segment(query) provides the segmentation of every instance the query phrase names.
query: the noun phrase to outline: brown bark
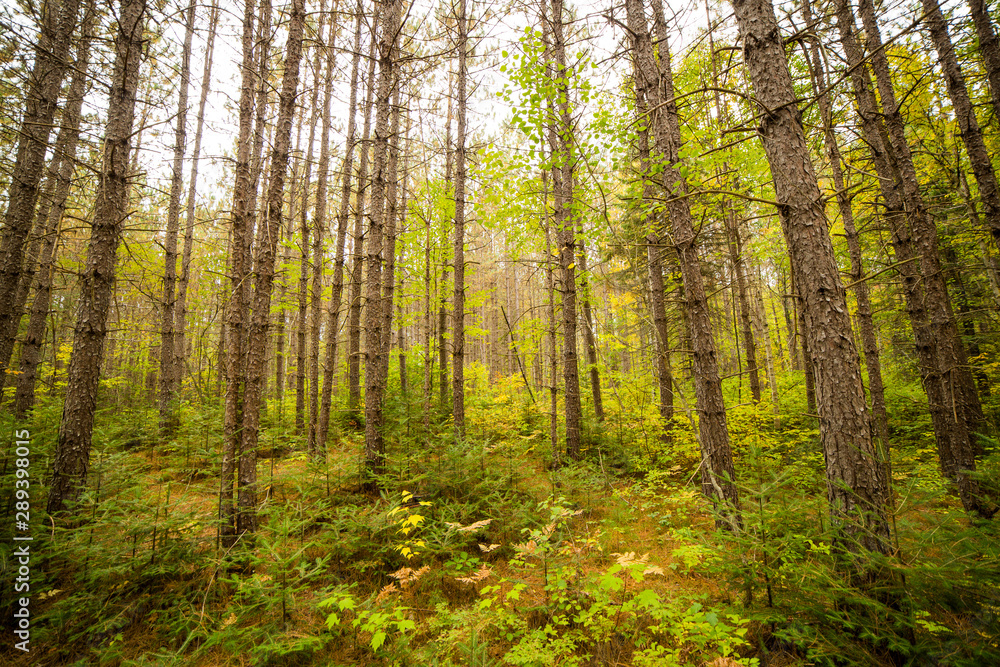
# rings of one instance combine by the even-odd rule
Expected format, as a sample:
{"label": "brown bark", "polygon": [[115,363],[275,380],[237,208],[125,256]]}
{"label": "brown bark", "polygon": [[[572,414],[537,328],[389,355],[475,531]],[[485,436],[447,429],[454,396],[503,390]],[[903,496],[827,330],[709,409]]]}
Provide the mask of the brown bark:
{"label": "brown bark", "polygon": [[[961,134],[978,187],[985,220],[996,243],[1000,248],[1000,187],[971,102],[963,73],[960,66],[949,34],[948,27],[937,0],[920,0],[926,17],[925,22],[932,39]],[[860,5],[866,31],[871,31],[870,24],[875,24],[874,8],[871,4],[872,0],[863,0]],[[869,48],[876,47],[869,36]]]}
{"label": "brown bark", "polygon": [[396,51],[402,13],[402,0],[389,0],[384,7],[380,21],[378,53],[379,74],[376,98],[375,138],[372,161],[371,208],[365,249],[367,270],[365,326],[366,345],[365,364],[365,469],[368,476],[367,487],[377,489],[379,484],[377,477],[385,471],[385,452],[383,409],[384,385],[381,381],[383,309],[382,287],[383,251],[385,236],[390,130],[391,96],[396,80]]}
{"label": "brown bark", "polygon": [[242,439],[242,419],[246,373],[244,363],[244,318],[249,309],[249,292],[248,285],[250,270],[248,259],[250,243],[251,205],[251,134],[253,127],[254,86],[256,73],[254,62],[254,20],[256,7],[254,0],[245,0],[242,37],[241,88],[239,102],[239,123],[231,220],[229,275],[230,291],[226,303],[226,388],[224,414],[224,438],[220,488],[220,529],[223,547],[231,547],[235,542],[237,525],[234,501],[235,478]]}
{"label": "brown bark", "polygon": [[968,0],[973,22],[979,42],[979,51],[985,66],[995,118],[1000,122],[1000,39],[997,34],[985,0]]}
{"label": "brown bark", "polygon": [[35,384],[51,299],[54,260],[60,232],[60,224],[65,212],[76,162],[77,147],[79,142],[82,105],[87,88],[87,79],[90,63],[91,25],[94,14],[92,3],[88,3],[87,17],[84,21],[72,76],[47,178],[52,185],[49,195],[39,208],[36,227],[39,231],[38,267],[29,271],[27,266],[23,277],[35,276],[35,291],[25,338],[21,348],[20,367],[14,401],[14,414],[19,421],[25,418],[33,406]]}
{"label": "brown bark", "polygon": [[254,533],[257,523],[257,494],[256,490],[257,456],[264,367],[277,243],[282,226],[284,187],[289,155],[296,91],[298,85],[305,19],[305,0],[292,0],[278,112],[270,163],[264,222],[266,234],[257,250],[252,315],[248,340],[247,371],[238,477],[237,534]]}
{"label": "brown bark", "polygon": [[185,12],[185,35],[182,50],[176,119],[171,182],[166,224],[164,248],[165,266],[161,309],[159,399],[158,403],[160,432],[163,436],[169,437],[177,427],[176,401],[177,393],[175,362],[176,349],[175,326],[176,291],[181,195],[183,188],[183,163],[187,145],[188,92],[190,76],[190,65],[195,19],[195,0],[191,0]]}
{"label": "brown bark", "polygon": [[371,115],[375,86],[375,52],[378,35],[375,27],[379,24],[377,19],[372,21],[372,29],[369,46],[369,65],[366,81],[367,90],[364,111],[364,118],[358,179],[354,233],[350,294],[348,362],[348,413],[357,417],[360,398],[361,322],[362,298],[362,274],[363,270],[365,234],[363,223],[365,212],[365,196],[369,185],[368,177],[371,125]]}
{"label": "brown bark", "polygon": [[320,333],[322,317],[323,236],[326,224],[329,163],[329,138],[331,127],[330,108],[333,89],[333,70],[335,66],[335,53],[337,22],[334,18],[329,31],[329,44],[324,43],[321,30],[319,52],[327,54],[323,82],[323,104],[321,115],[320,152],[318,167],[318,178],[313,226],[311,302],[310,308],[309,389],[309,411],[310,421],[308,439],[309,450],[314,456],[321,453],[319,442],[319,392],[320,384],[319,375]]}
{"label": "brown bark", "polygon": [[53,461],[53,471],[47,504],[48,514],[59,514],[80,499],[86,483],[95,410],[107,328],[107,319],[114,290],[116,255],[125,221],[128,216],[129,158],[146,18],[145,0],[121,0],[115,42],[115,61],[108,108],[103,160],[82,284],[80,302],[74,334],[73,352],[68,372],[65,403]]}
{"label": "brown bark", "polygon": [[320,449],[324,449],[328,433],[333,389],[335,381],[337,342],[339,331],[340,307],[343,290],[346,236],[350,205],[351,183],[356,136],[356,109],[361,51],[361,43],[363,8],[362,0],[358,0],[355,17],[355,29],[351,77],[351,84],[344,159],[341,171],[341,197],[338,215],[336,250],[334,267],[333,288],[328,319],[324,379],[322,393],[318,444]]}
{"label": "brown bark", "polygon": [[577,341],[577,294],[575,265],[576,257],[576,245],[573,185],[575,163],[577,156],[573,137],[574,127],[569,108],[569,71],[567,67],[564,7],[562,0],[551,0],[552,18],[551,22],[553,79],[557,92],[550,122],[549,140],[552,151],[554,208],[553,213],[559,257],[562,303],[564,405],[566,432],[566,454],[574,460],[581,457],[581,433],[582,411],[580,398]]}
{"label": "brown bark", "polygon": [[45,160],[63,78],[69,65],[71,38],[77,23],[79,0],[54,1],[42,3],[39,34],[36,42],[34,65],[28,77],[23,114],[7,198],[7,206],[0,235],[0,391],[4,387],[8,368],[23,310],[17,306],[17,293],[25,258],[25,243],[32,226]]}
{"label": "brown bark", "polygon": [[648,104],[653,153],[650,160],[662,164],[662,175],[656,179],[663,193],[664,208],[670,221],[673,243],[678,253],[690,329],[696,397],[699,416],[699,438],[702,456],[702,490],[715,504],[720,513],[719,523],[737,531],[740,525],[740,503],[730,445],[710,314],[699,261],[695,230],[687,197],[689,185],[681,174],[679,153],[681,140],[667,40],[663,39],[658,43],[659,63],[655,58],[652,41],[647,25],[642,0],[627,0],[626,5],[637,74],[636,87]]}
{"label": "brown bark", "polygon": [[[871,2],[863,0],[860,5],[873,67],[882,103],[881,116],[864,68],[855,67],[852,76],[866,140],[872,150],[887,206],[887,220],[890,224],[899,272],[902,277],[907,309],[910,316],[923,385],[927,395],[943,474],[957,482],[964,506],[971,511],[983,511],[977,483],[960,471],[975,469],[974,431],[982,419],[978,397],[955,320],[940,264],[936,226],[923,201],[899,106],[895,97],[888,60],[885,55]],[[854,22],[848,5],[842,1],[837,4],[838,25],[849,63],[861,63],[861,50],[853,31]]]}
{"label": "brown bark", "polygon": [[464,251],[465,233],[466,179],[466,140],[468,29],[468,20],[466,14],[466,0],[459,0],[457,17],[458,33],[457,117],[454,190],[455,198],[453,267],[454,273],[452,348],[453,369],[452,384],[452,410],[456,437],[460,440],[465,436],[465,381],[464,374],[465,352],[465,259]]}
{"label": "brown bark", "polygon": [[[831,102],[828,95],[821,92],[826,90],[825,68],[822,61],[817,40],[812,39],[808,51],[803,47],[810,68],[814,93],[817,95],[824,135],[824,141],[831,170],[837,203],[845,233],[851,264],[851,278],[857,304],[856,319],[860,333],[869,383],[868,387],[871,404],[874,432],[878,437],[875,445],[883,463],[887,482],[891,487],[888,420],[881,369],[881,361],[878,346],[868,283],[865,278],[859,237],[853,216],[852,196],[845,181],[840,150],[836,139]],[[803,4],[803,16],[807,25],[813,24],[810,3],[806,0]]]}
{"label": "brown bark", "polygon": [[[308,356],[309,304],[309,281],[311,269],[310,256],[309,196],[312,185],[312,172],[316,130],[320,115],[319,96],[323,49],[317,47],[322,44],[326,18],[326,11],[321,11],[318,33],[318,42],[314,47],[314,56],[312,84],[308,108],[310,112],[309,128],[302,186],[302,197],[299,213],[299,241],[300,263],[298,299],[298,314],[296,334],[296,398],[295,421],[296,433],[301,433],[305,426],[307,363]],[[307,438],[309,451],[314,454],[315,442],[313,431],[315,420],[311,417]],[[325,207],[325,202],[320,202],[317,193],[316,208]],[[328,112],[323,121],[328,122]]]}
{"label": "brown bark", "polygon": [[823,201],[812,165],[780,32],[770,0],[733,0],[742,41],[744,58],[762,115],[759,129],[772,173],[780,217],[798,292],[802,297],[815,373],[821,442],[826,462],[828,497],[835,520],[845,535],[837,541],[841,549],[889,552],[889,529],[884,505],[885,485],[872,441],[857,351],[854,346],[846,300],[828,231]]}
{"label": "brown bark", "polygon": [[205,56],[192,157],[191,172],[187,197],[185,221],[185,236],[181,262],[181,273],[179,281],[175,312],[175,341],[174,384],[180,392],[187,351],[186,333],[188,310],[187,301],[190,279],[190,268],[193,245],[196,200],[200,157],[204,126],[205,109],[210,88],[215,39],[219,15],[219,7],[213,2],[210,10],[209,29],[205,50]]}

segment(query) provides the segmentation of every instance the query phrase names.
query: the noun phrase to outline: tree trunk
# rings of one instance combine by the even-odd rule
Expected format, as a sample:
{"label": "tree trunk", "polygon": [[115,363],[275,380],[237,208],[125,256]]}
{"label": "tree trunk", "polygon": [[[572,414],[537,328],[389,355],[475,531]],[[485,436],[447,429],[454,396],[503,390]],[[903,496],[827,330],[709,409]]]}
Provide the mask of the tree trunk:
{"label": "tree trunk", "polygon": [[979,42],[979,51],[985,66],[995,118],[1000,122],[1000,40],[997,35],[985,0],[968,0],[974,25]]}
{"label": "tree trunk", "polygon": [[[812,74],[813,91],[818,100],[828,158],[830,163],[838,208],[844,228],[851,264],[851,279],[857,303],[856,317],[860,333],[869,383],[873,425],[877,436],[876,447],[884,467],[888,488],[891,484],[889,446],[889,430],[880,359],[868,283],[864,275],[860,242],[853,215],[852,198],[844,177],[841,154],[837,143],[830,100],[826,92],[826,79],[817,41],[810,41],[810,50],[803,49]],[[813,21],[810,4],[808,0],[803,3],[803,16],[807,25],[812,25]]]}
{"label": "tree trunk", "polygon": [[[995,242],[1000,248],[1000,187],[971,102],[963,74],[954,49],[945,20],[937,0],[920,0],[925,16],[925,22],[935,48],[962,137],[979,190],[980,199],[983,203],[984,216]],[[873,0],[863,0],[860,4],[866,32],[870,32],[875,21]],[[876,45],[869,43],[869,49]]]}
{"label": "tree trunk", "polygon": [[845,536],[837,539],[840,549],[855,551],[858,547],[887,554],[889,550],[889,529],[884,502],[886,485],[872,441],[857,351],[854,346],[846,300],[829,234],[823,201],[811,161],[780,32],[770,0],[732,0],[743,42],[744,58],[763,117],[759,129],[773,177],[779,213],[798,292],[802,295],[816,381],[821,443],[826,461],[828,492],[832,514]]}
{"label": "tree trunk", "polygon": [[322,316],[323,236],[326,224],[329,163],[329,138],[331,127],[330,108],[333,90],[333,71],[335,64],[337,22],[335,17],[329,31],[329,44],[325,44],[320,34],[320,53],[326,52],[326,62],[323,84],[323,107],[321,113],[321,131],[316,204],[314,219],[310,321],[309,386],[309,407],[310,423],[308,439],[309,452],[315,457],[322,454],[319,443],[320,418],[319,401],[319,376],[320,336]]}
{"label": "tree trunk", "polygon": [[52,182],[50,197],[40,205],[36,226],[41,234],[37,271],[26,272],[25,276],[35,273],[35,293],[26,334],[21,350],[20,367],[14,401],[14,413],[18,420],[24,420],[33,406],[35,385],[51,299],[55,257],[62,219],[64,214],[76,164],[77,147],[79,142],[82,105],[87,89],[87,79],[90,66],[90,53],[93,7],[90,2],[83,24],[71,81],[68,91],[60,129],[57,137],[48,179]]}
{"label": "tree trunk", "polygon": [[657,63],[641,0],[627,0],[626,7],[637,73],[636,86],[651,111],[649,120],[656,160],[663,166],[662,175],[655,178],[662,189],[674,243],[678,253],[685,295],[685,307],[690,325],[695,390],[699,416],[699,438],[702,456],[702,490],[715,504],[720,514],[719,525],[738,530],[741,523],[739,494],[737,489],[710,315],[699,262],[695,231],[687,197],[688,185],[680,170],[679,152],[681,141],[667,40],[663,39],[657,44],[661,59]]}
{"label": "tree trunk", "polygon": [[465,257],[464,252],[465,232],[466,180],[466,141],[468,22],[466,14],[466,0],[459,0],[457,17],[458,29],[457,129],[456,133],[454,243],[453,263],[454,274],[453,321],[453,347],[452,408],[456,438],[461,441],[465,434],[465,387],[464,372],[465,350]]}
{"label": "tree trunk", "polygon": [[341,173],[341,197],[338,215],[338,225],[332,294],[330,306],[326,347],[324,379],[322,393],[318,447],[324,449],[328,433],[333,390],[335,379],[337,343],[339,331],[340,304],[342,300],[347,226],[350,207],[351,184],[354,152],[356,140],[356,108],[361,50],[362,19],[364,14],[362,0],[358,0],[356,9],[354,41],[351,76],[351,83],[345,152]]}
{"label": "tree trunk", "polygon": [[195,0],[191,0],[185,12],[185,35],[182,50],[171,181],[164,246],[165,267],[161,308],[159,403],[159,424],[161,435],[169,438],[177,428],[177,387],[174,381],[176,373],[174,368],[176,348],[175,329],[176,289],[178,251],[177,246],[183,178],[183,163],[186,150],[187,134],[188,93],[190,74],[190,63],[195,21]]}
{"label": "tree trunk", "polygon": [[271,154],[264,222],[267,229],[257,250],[252,316],[248,341],[247,372],[238,478],[237,534],[254,533],[257,523],[257,495],[256,491],[257,449],[259,434],[263,376],[277,242],[282,226],[284,187],[290,149],[291,132],[301,57],[305,19],[305,0],[293,0],[291,8],[285,58],[273,148]]}
{"label": "tree trunk", "polygon": [[391,96],[396,80],[396,51],[402,13],[402,0],[389,0],[384,7],[380,21],[378,57],[379,73],[376,101],[375,139],[372,161],[371,208],[365,249],[367,269],[365,327],[365,470],[368,477],[366,484],[372,490],[379,488],[378,476],[384,472],[385,458],[383,407],[384,385],[381,381],[383,309],[382,287],[383,249],[386,221],[386,203],[390,133]]}
{"label": "tree trunk", "polygon": [[552,0],[552,19],[551,28],[552,42],[553,82],[557,91],[549,137],[553,157],[554,209],[553,217],[556,228],[562,288],[563,368],[565,390],[564,405],[566,429],[566,454],[574,460],[581,457],[581,429],[582,413],[580,397],[577,344],[577,296],[575,272],[576,248],[573,184],[576,150],[573,144],[573,124],[569,109],[569,71],[567,67],[564,8],[562,0]]}
{"label": "tree trunk", "polygon": [[91,233],[84,272],[72,354],[68,374],[64,408],[53,460],[53,471],[47,504],[48,514],[59,514],[80,499],[86,484],[94,417],[107,328],[107,320],[115,285],[116,254],[128,212],[129,158],[146,18],[145,0],[121,0],[115,43],[115,62],[109,99],[102,171],[97,193]]}
{"label": "tree trunk", "polygon": [[220,529],[223,547],[229,548],[235,543],[237,523],[234,503],[235,479],[241,444],[246,370],[244,363],[244,318],[249,310],[249,292],[248,285],[250,269],[247,260],[250,246],[251,190],[252,173],[251,156],[251,135],[253,128],[254,87],[256,71],[253,57],[255,4],[254,0],[245,0],[242,39],[241,88],[239,102],[239,124],[231,220],[232,228],[230,239],[230,292],[226,304],[226,389],[224,413],[224,438],[220,492]]}
{"label": "tree trunk", "polygon": [[866,142],[870,148],[886,204],[886,219],[892,232],[897,270],[902,277],[907,310],[910,317],[923,386],[927,395],[943,474],[957,482],[964,506],[971,511],[983,511],[977,484],[960,470],[975,468],[974,448],[972,431],[981,413],[971,374],[966,371],[965,352],[959,336],[939,261],[936,227],[923,202],[902,119],[895,98],[889,69],[873,14],[860,3],[866,18],[866,36],[873,51],[872,62],[883,103],[883,114],[879,114],[867,71],[858,65],[862,60],[862,52],[854,32],[854,19],[846,2],[837,2],[837,23],[852,74],[852,80]]}
{"label": "tree trunk", "polygon": [[0,335],[0,392],[3,388],[23,309],[18,309],[16,301],[25,255],[25,243],[32,226],[45,160],[63,78],[68,67],[72,35],[77,23],[79,0],[52,1],[41,4],[41,24],[35,48],[34,66],[28,77],[23,114],[7,199],[8,203],[0,238]]}
{"label": "tree trunk", "polygon": [[375,86],[375,55],[378,20],[376,16],[372,21],[369,49],[369,65],[366,82],[367,88],[358,179],[358,187],[355,223],[353,239],[354,246],[351,277],[348,361],[348,410],[359,426],[358,409],[360,398],[360,383],[362,282],[365,236],[363,225],[365,210],[365,194],[368,187],[368,173],[370,146],[371,116]]}
{"label": "tree trunk", "polygon": [[175,312],[175,343],[174,381],[177,392],[181,391],[185,361],[187,357],[187,348],[186,333],[188,310],[187,301],[190,279],[190,265],[193,248],[197,186],[201,146],[203,136],[205,109],[210,88],[215,39],[219,15],[219,7],[213,1],[210,12],[209,29],[205,50],[205,57],[192,158],[190,181],[187,196],[185,237],[181,265],[181,274],[178,287]]}

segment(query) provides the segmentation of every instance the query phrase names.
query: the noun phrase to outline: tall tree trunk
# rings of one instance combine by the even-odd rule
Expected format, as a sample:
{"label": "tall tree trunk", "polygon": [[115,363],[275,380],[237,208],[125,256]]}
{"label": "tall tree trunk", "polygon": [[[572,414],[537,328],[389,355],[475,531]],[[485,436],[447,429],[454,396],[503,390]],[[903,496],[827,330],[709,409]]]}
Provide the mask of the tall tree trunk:
{"label": "tall tree trunk", "polygon": [[335,379],[337,343],[339,332],[340,307],[343,290],[346,236],[350,202],[353,161],[356,138],[356,108],[361,50],[362,19],[364,14],[362,0],[358,0],[355,19],[355,29],[351,76],[351,84],[344,158],[341,173],[341,196],[338,220],[333,285],[328,322],[328,332],[326,346],[324,379],[322,393],[318,445],[320,449],[324,449],[328,433],[333,390]]}
{"label": "tall tree trunk", "polygon": [[922,381],[928,400],[943,474],[957,482],[964,506],[971,511],[985,511],[976,482],[960,471],[975,468],[973,431],[981,413],[972,377],[968,372],[964,348],[960,339],[940,265],[936,227],[924,204],[900,112],[893,89],[888,61],[885,57],[872,8],[861,3],[875,73],[883,105],[881,115],[866,70],[857,64],[862,62],[862,51],[854,32],[854,18],[846,1],[837,2],[837,23],[849,65],[863,131],[878,173],[897,262],[897,270],[902,277],[907,310],[910,317]]}
{"label": "tall tree trunk", "polygon": [[[377,17],[372,19],[369,49],[369,65],[366,81],[367,91],[366,96],[357,192],[355,222],[353,238],[354,247],[353,251],[350,296],[348,362],[348,412],[357,418],[360,397],[361,321],[362,299],[362,277],[364,258],[365,233],[363,225],[365,210],[365,195],[369,186],[368,173],[370,147],[371,117],[375,87],[375,53],[378,36],[376,28],[378,21]],[[380,11],[377,4],[376,11]]]}
{"label": "tall tree trunk", "polygon": [[248,285],[250,270],[247,260],[250,245],[252,165],[251,160],[251,135],[253,128],[254,87],[256,72],[254,61],[254,22],[256,5],[254,0],[245,0],[242,39],[241,88],[239,102],[239,123],[231,219],[232,227],[230,238],[230,293],[226,302],[226,389],[224,413],[224,438],[220,490],[220,529],[223,547],[231,547],[235,542],[237,525],[234,498],[237,467],[240,454],[246,373],[244,362],[245,317],[249,310],[249,292]]}
{"label": "tall tree trunk", "polygon": [[367,485],[371,490],[379,487],[378,476],[384,472],[385,458],[383,406],[384,387],[379,373],[383,355],[382,344],[383,310],[382,286],[383,250],[385,227],[390,131],[391,96],[396,80],[396,51],[402,13],[403,0],[389,0],[384,7],[380,22],[378,55],[379,73],[376,101],[375,139],[372,161],[371,208],[365,249],[367,269],[365,327],[365,469],[368,476]]}
{"label": "tall tree trunk", "polygon": [[566,429],[566,454],[574,460],[581,456],[581,430],[582,414],[579,385],[577,342],[577,296],[575,271],[576,247],[573,183],[576,152],[573,142],[573,124],[569,109],[569,71],[567,67],[564,7],[562,0],[552,0],[552,21],[551,26],[552,44],[553,82],[557,91],[549,137],[553,155],[554,205],[554,222],[556,227],[562,289],[563,371],[565,390],[564,405]]}
{"label": "tall tree trunk", "polygon": [[53,472],[47,503],[48,514],[59,514],[80,499],[86,483],[95,410],[107,328],[107,319],[115,284],[116,254],[128,212],[129,158],[146,20],[146,0],[121,0],[115,43],[115,62],[109,100],[102,166],[84,272],[72,354],[67,380],[65,403],[53,460]]}
{"label": "tall tree trunk", "polygon": [[17,291],[24,263],[25,243],[32,226],[51,131],[63,79],[70,62],[71,38],[77,23],[79,0],[52,0],[42,3],[39,34],[36,43],[33,69],[28,76],[23,115],[18,135],[18,143],[7,198],[7,208],[0,233],[0,391],[4,388],[8,368],[24,307],[17,308]]}
{"label": "tall tree trunk", "polygon": [[[876,447],[883,464],[887,481],[891,487],[888,420],[881,369],[881,365],[868,283],[864,275],[860,242],[853,215],[852,196],[845,181],[840,150],[836,138],[830,99],[826,93],[826,78],[817,40],[812,39],[809,50],[802,48],[810,67],[814,92],[818,100],[824,135],[824,141],[831,168],[837,203],[845,233],[851,264],[851,279],[857,303],[856,319],[859,327],[869,384],[873,422],[877,436]],[[809,0],[803,2],[803,16],[807,25],[813,25],[813,20]]]}
{"label": "tall tree trunk", "polygon": [[690,324],[695,389],[699,415],[699,435],[702,457],[702,490],[715,504],[720,513],[720,524],[737,531],[741,523],[739,494],[737,489],[710,315],[699,262],[695,231],[687,197],[688,185],[681,173],[679,153],[681,141],[667,40],[661,39],[658,45],[660,59],[657,63],[641,0],[626,0],[626,10],[637,72],[636,83],[648,105],[655,158],[664,168],[657,179],[666,199],[665,208],[671,224],[673,240],[678,253],[685,295],[685,307]]}
{"label": "tall tree trunk", "polygon": [[1000,123],[1000,39],[997,35],[985,0],[968,0],[974,25],[979,42],[979,52],[984,62],[990,89],[991,100],[995,117]]}
{"label": "tall tree trunk", "polygon": [[205,111],[211,80],[215,40],[219,15],[219,7],[214,1],[210,8],[209,31],[206,43],[201,91],[197,115],[195,137],[192,155],[191,172],[187,196],[185,223],[185,235],[175,312],[175,343],[174,382],[178,393],[181,389],[187,350],[186,334],[188,310],[187,300],[190,280],[190,270],[195,222],[195,213],[201,145],[203,136]]}
{"label": "tall tree trunk", "polygon": [[453,255],[454,279],[452,347],[453,370],[452,385],[452,408],[456,438],[462,440],[465,434],[465,381],[464,374],[465,352],[465,256],[464,251],[465,233],[466,179],[466,141],[468,29],[467,5],[466,0],[459,0],[457,17],[458,29],[457,121],[455,163],[455,179],[454,250]]}
{"label": "tall tree trunk", "polygon": [[779,213],[798,292],[803,298],[815,372],[821,443],[826,460],[827,486],[832,515],[846,536],[837,539],[840,548],[851,552],[859,547],[884,554],[889,552],[889,528],[884,504],[886,483],[872,441],[857,351],[854,346],[846,299],[829,235],[822,195],[813,169],[778,24],[770,0],[732,0],[743,43],[744,59],[763,115],[760,131],[773,178]]}
{"label": "tall tree trunk", "polygon": [[[438,312],[438,353],[439,367],[438,371],[439,379],[439,406],[442,414],[446,414],[450,404],[449,400],[447,337],[447,299],[446,294],[448,278],[448,269],[447,262],[442,256],[438,297],[440,301]],[[449,66],[445,140],[444,148],[445,154],[445,197],[454,194],[453,170],[454,156],[452,149],[452,125],[454,92],[453,88],[454,76]],[[448,233],[447,225],[443,225],[441,232],[441,252],[443,256]]]}
{"label": "tall tree trunk", "polygon": [[257,449],[259,434],[263,376],[277,243],[282,226],[284,187],[290,149],[291,133],[301,57],[305,19],[305,0],[293,0],[291,9],[278,113],[270,164],[264,221],[266,232],[257,251],[252,316],[248,341],[247,374],[243,416],[242,446],[239,460],[237,534],[254,533],[257,523],[257,495],[256,491]]}
{"label": "tall tree trunk", "polygon": [[[324,1],[317,34],[317,44],[314,48],[313,76],[309,106],[310,112],[309,131],[304,168],[302,199],[299,211],[299,232],[300,267],[298,299],[298,315],[296,339],[296,404],[295,421],[296,433],[300,433],[305,426],[307,364],[308,352],[307,343],[309,324],[309,281],[311,268],[310,259],[309,195],[312,184],[311,180],[316,129],[320,114],[319,96],[323,49],[318,46],[322,44],[326,17]],[[315,442],[313,428],[315,420],[311,418],[307,438],[309,451],[314,454]],[[317,192],[316,204],[317,212],[321,206],[325,208],[325,202],[320,202]]]}
{"label": "tall tree trunk", "polygon": [[[77,146],[79,142],[82,105],[88,87],[87,80],[90,64],[91,29],[95,14],[93,3],[88,3],[73,71],[48,177],[52,184],[50,198],[43,201],[39,208],[36,226],[40,232],[40,244],[37,271],[33,271],[35,278],[35,292],[24,342],[21,349],[20,367],[14,401],[14,413],[18,420],[24,419],[33,406],[35,385],[50,305],[54,263],[62,219],[65,212],[76,163]],[[26,270],[25,277],[32,274]]]}
{"label": "tall tree trunk", "polygon": [[329,163],[329,138],[331,127],[330,108],[333,89],[333,70],[335,66],[335,54],[337,22],[335,17],[329,29],[329,45],[321,41],[320,52],[326,52],[326,62],[323,83],[323,107],[321,113],[321,131],[316,204],[314,219],[310,321],[309,386],[309,407],[310,423],[308,439],[309,450],[315,456],[321,454],[319,443],[319,392],[320,384],[319,375],[320,333],[322,317],[323,236],[326,224]]}
{"label": "tall tree trunk", "polygon": [[379,382],[383,387],[387,387],[393,334],[392,321],[395,293],[396,250],[398,234],[399,196],[399,185],[398,178],[401,141],[399,133],[401,112],[400,91],[401,85],[397,75],[394,85],[390,127],[390,140],[388,148],[385,225],[385,242],[383,252],[384,267],[382,297],[382,316],[383,320],[381,346],[382,353]]}
{"label": "tall tree trunk", "polygon": [[185,34],[182,51],[176,120],[171,181],[164,246],[165,266],[161,310],[159,400],[159,427],[163,437],[171,437],[177,426],[177,387],[174,382],[176,342],[175,335],[175,309],[178,251],[177,247],[183,179],[183,163],[186,150],[187,134],[188,93],[190,74],[190,65],[195,19],[195,0],[191,0],[185,12]]}
{"label": "tall tree trunk", "polygon": [[598,365],[596,338],[594,332],[594,322],[591,305],[591,297],[588,274],[586,250],[581,227],[581,238],[578,250],[578,264],[580,269],[581,281],[580,289],[583,301],[584,333],[592,395],[594,403],[595,418],[598,423],[603,423],[605,418]]}
{"label": "tall tree trunk", "polygon": [[[963,74],[952,43],[945,19],[937,0],[920,0],[925,14],[925,22],[936,51],[961,134],[978,187],[984,211],[984,217],[996,244],[1000,247],[1000,187],[971,102]],[[872,0],[863,0],[860,5],[866,32],[871,31],[875,18]],[[869,48],[873,48],[872,36],[868,36]],[[878,62],[877,56],[872,62]]]}

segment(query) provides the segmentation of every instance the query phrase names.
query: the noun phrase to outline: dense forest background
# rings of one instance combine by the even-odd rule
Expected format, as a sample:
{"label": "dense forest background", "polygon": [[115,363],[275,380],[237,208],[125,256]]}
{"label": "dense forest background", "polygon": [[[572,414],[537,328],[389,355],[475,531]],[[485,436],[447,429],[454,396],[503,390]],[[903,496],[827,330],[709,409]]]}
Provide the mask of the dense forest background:
{"label": "dense forest background", "polygon": [[985,0],[887,2],[835,0],[582,3],[343,1],[12,0],[0,10],[0,363],[3,661],[10,664],[675,665],[1000,665],[1000,450],[1000,48],[995,7]]}

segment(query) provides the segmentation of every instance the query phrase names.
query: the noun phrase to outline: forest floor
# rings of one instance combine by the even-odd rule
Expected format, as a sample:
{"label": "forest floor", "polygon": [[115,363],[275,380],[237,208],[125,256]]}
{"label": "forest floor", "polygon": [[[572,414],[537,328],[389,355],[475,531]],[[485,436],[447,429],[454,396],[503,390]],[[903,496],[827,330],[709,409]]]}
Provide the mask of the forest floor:
{"label": "forest floor", "polygon": [[[953,665],[1000,664],[1000,541],[995,523],[969,520],[938,478],[926,447],[902,446],[896,458],[895,554],[866,562],[863,587],[847,575],[855,564],[832,548],[821,458],[780,447],[737,447],[745,528],[738,532],[716,529],[711,503],[699,492],[696,459],[673,456],[639,468],[608,439],[592,441],[584,461],[552,467],[546,437],[535,423],[504,431],[503,424],[458,444],[448,433],[398,427],[390,441],[388,469],[378,494],[363,493],[359,481],[361,435],[348,431],[333,443],[324,461],[310,461],[280,423],[261,435],[259,532],[227,550],[218,543],[218,456],[195,425],[167,444],[125,438],[131,429],[110,430],[92,469],[93,489],[79,526],[50,528],[40,539],[30,654],[0,646],[0,660],[14,665],[714,665],[904,664]],[[679,438],[662,452],[691,449]]]}

